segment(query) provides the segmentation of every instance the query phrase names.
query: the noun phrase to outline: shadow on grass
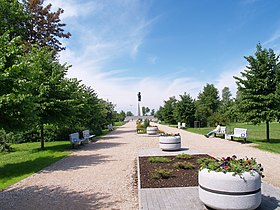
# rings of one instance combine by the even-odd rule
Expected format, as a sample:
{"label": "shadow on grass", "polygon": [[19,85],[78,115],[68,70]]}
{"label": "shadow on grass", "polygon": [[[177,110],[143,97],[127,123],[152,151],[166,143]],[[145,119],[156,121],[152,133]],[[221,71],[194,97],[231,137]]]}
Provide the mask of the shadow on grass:
{"label": "shadow on grass", "polygon": [[110,193],[104,193],[94,192],[94,188],[90,191],[85,192],[81,191],[75,191],[57,186],[46,187],[38,186],[30,186],[23,188],[13,188],[5,190],[0,193],[1,209],[11,209],[15,210],[24,209],[38,209],[42,210],[57,209],[118,209],[117,206],[122,201],[112,201]]}
{"label": "shadow on grass", "polygon": [[257,142],[272,144],[280,144],[280,139],[270,139],[269,143],[268,141],[267,143],[267,139],[263,139],[261,140],[257,140],[254,142],[259,143]]}

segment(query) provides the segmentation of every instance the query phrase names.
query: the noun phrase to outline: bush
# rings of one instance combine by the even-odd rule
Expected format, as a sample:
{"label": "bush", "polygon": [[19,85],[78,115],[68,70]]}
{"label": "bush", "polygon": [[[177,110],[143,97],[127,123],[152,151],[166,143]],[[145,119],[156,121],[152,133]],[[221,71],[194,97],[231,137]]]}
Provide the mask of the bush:
{"label": "bush", "polygon": [[192,157],[192,155],[188,154],[186,154],[182,153],[184,154],[179,154],[175,157],[178,159],[191,159]]}
{"label": "bush", "polygon": [[14,140],[14,136],[13,135],[15,134],[11,133],[6,133],[4,129],[1,129],[0,132],[0,152],[10,152],[14,151],[14,150],[9,143],[10,142],[11,144]]}
{"label": "bush", "polygon": [[164,157],[159,157],[153,156],[155,157],[149,157],[148,160],[150,163],[168,163],[172,161],[171,159]]}
{"label": "bush", "polygon": [[182,169],[186,170],[187,169],[194,169],[195,167],[192,163],[185,161],[183,162],[178,162],[174,164],[173,165],[174,168],[178,169]]}
{"label": "bush", "polygon": [[173,171],[174,170],[169,169],[165,169],[160,168],[156,169],[152,172],[151,177],[154,179],[165,179],[169,178],[171,174]]}

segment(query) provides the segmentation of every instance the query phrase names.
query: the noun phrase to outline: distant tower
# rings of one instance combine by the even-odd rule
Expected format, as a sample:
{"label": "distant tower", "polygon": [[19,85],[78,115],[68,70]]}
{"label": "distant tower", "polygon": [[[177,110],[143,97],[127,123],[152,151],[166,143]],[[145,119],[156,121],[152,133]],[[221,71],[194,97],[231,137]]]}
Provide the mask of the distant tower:
{"label": "distant tower", "polygon": [[138,92],[137,97],[138,95],[138,116],[141,116],[141,110],[142,112],[140,104],[141,100],[141,92]]}

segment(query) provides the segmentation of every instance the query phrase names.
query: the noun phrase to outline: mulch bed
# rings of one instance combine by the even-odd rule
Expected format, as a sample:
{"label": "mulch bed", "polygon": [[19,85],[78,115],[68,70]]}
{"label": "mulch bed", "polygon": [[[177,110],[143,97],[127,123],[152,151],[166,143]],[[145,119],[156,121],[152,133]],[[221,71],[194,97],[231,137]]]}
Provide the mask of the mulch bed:
{"label": "mulch bed", "polygon": [[[149,157],[139,157],[140,175],[141,184],[141,188],[155,188],[178,187],[185,187],[198,186],[198,172],[199,166],[196,162],[198,159],[207,157],[211,159],[211,156],[205,155],[192,155],[191,159],[183,160],[185,159],[178,159],[174,156],[164,156],[172,160],[170,163],[150,163],[148,160]],[[152,171],[159,168],[166,169],[171,169],[173,170],[170,177],[169,178],[153,179],[151,176]],[[178,169],[174,168],[173,164],[177,162],[182,162],[186,161],[191,163],[196,166],[195,167],[194,169]]]}

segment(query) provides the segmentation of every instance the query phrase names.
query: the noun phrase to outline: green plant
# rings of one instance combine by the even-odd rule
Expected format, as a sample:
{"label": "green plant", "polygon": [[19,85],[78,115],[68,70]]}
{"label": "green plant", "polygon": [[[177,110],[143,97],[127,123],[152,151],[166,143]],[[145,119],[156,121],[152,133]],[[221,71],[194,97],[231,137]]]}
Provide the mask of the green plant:
{"label": "green plant", "polygon": [[153,157],[149,157],[148,160],[150,163],[168,163],[172,161],[171,159],[164,157],[151,156]]}
{"label": "green plant", "polygon": [[180,136],[180,134],[179,133],[175,134],[171,133],[161,133],[161,136]]}
{"label": "green plant", "polygon": [[10,152],[14,151],[14,150],[9,143],[13,141],[13,133],[6,133],[4,129],[1,129],[0,132],[0,152]]}
{"label": "green plant", "polygon": [[165,179],[169,178],[171,174],[174,171],[170,169],[166,169],[158,168],[159,169],[154,169],[156,170],[152,171],[151,176],[153,179]]}
{"label": "green plant", "polygon": [[225,173],[229,172],[233,172],[233,176],[238,175],[243,175],[241,174],[245,172],[249,172],[252,174],[254,171],[258,173],[263,177],[262,173],[263,169],[261,165],[257,163],[255,158],[247,158],[239,159],[234,155],[231,157],[224,158],[218,159],[211,159],[207,158],[199,160],[200,164],[200,170],[204,169],[208,169],[208,171],[222,172]]}
{"label": "green plant", "polygon": [[173,165],[174,168],[178,169],[182,169],[186,170],[187,169],[194,169],[195,167],[192,163],[185,161],[183,162],[178,162],[174,164]]}
{"label": "green plant", "polygon": [[192,155],[188,154],[186,154],[182,153],[184,154],[179,154],[175,157],[178,159],[191,159],[192,157]]}

